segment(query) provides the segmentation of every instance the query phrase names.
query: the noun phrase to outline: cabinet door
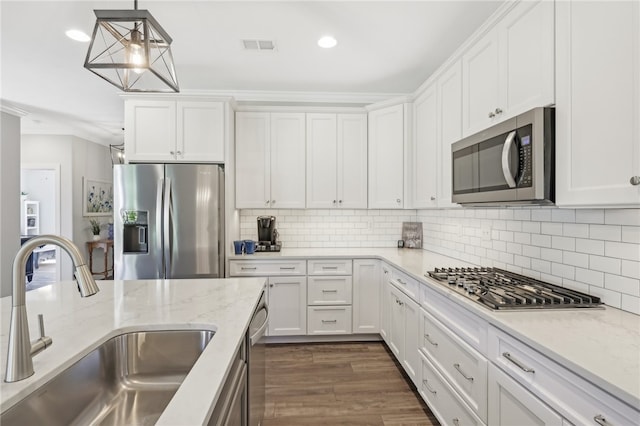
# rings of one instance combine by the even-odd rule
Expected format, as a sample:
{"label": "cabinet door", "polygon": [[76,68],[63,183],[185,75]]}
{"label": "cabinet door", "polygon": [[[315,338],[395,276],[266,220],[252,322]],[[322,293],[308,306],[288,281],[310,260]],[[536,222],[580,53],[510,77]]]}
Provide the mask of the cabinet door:
{"label": "cabinet door", "polygon": [[306,208],[334,208],[338,206],[337,185],[338,168],[337,161],[338,154],[337,149],[337,121],[336,114],[324,114],[315,113],[306,115],[307,170]]}
{"label": "cabinet door", "polygon": [[500,118],[508,118],[527,111],[535,107],[545,106],[554,104],[554,2],[543,0],[519,2],[500,22],[498,26],[500,53],[500,72],[499,101],[497,106],[504,110]]}
{"label": "cabinet door", "polygon": [[125,145],[127,161],[141,161],[170,162],[175,161],[176,141],[176,101],[127,100],[125,103]]}
{"label": "cabinet door", "polygon": [[270,123],[268,113],[238,112],[236,118],[236,208],[264,208],[270,206],[270,159],[269,155],[270,151],[269,145]]}
{"label": "cabinet door", "polygon": [[270,336],[295,335],[305,335],[307,331],[307,290],[306,277],[269,277],[269,308],[270,314],[268,327]]}
{"label": "cabinet door", "polygon": [[633,176],[640,178],[640,6],[637,2],[556,2],[557,61],[556,146],[556,170],[556,204],[562,206],[612,206],[629,207],[640,206],[640,185],[632,185]]}
{"label": "cabinet door", "polygon": [[496,108],[498,108],[498,98],[499,82],[498,31],[494,29],[475,43],[462,57],[463,75],[463,136],[467,136],[491,125],[496,120]]}
{"label": "cabinet door", "polygon": [[391,276],[390,268],[385,264],[381,264],[381,271],[382,269],[380,288],[380,334],[384,341],[390,346],[390,313],[391,303],[390,288],[388,283]]}
{"label": "cabinet door", "polygon": [[403,208],[404,158],[404,105],[396,105],[384,109],[373,111],[369,114],[369,145],[368,150],[369,166],[369,208],[376,209]]}
{"label": "cabinet door", "polygon": [[438,90],[439,138],[438,149],[438,188],[437,203],[438,207],[450,207],[458,205],[451,202],[452,190],[452,173],[451,144],[462,138],[462,76],[461,61],[456,61],[438,80],[437,84]]}
{"label": "cabinet door", "polygon": [[337,194],[339,207],[355,209],[367,209],[367,114],[338,114],[337,119]]}
{"label": "cabinet door", "polygon": [[275,208],[305,208],[305,163],[305,113],[271,113],[271,136],[270,140],[271,158],[271,190],[270,207]]}
{"label": "cabinet door", "polygon": [[563,422],[562,417],[490,362],[488,378],[488,424],[497,426],[526,425],[554,425],[561,426]]}
{"label": "cabinet door", "polygon": [[177,129],[176,150],[177,160],[191,162],[224,162],[224,104],[220,102],[186,102],[178,101],[177,106]]}
{"label": "cabinet door", "polygon": [[413,155],[414,199],[413,208],[431,208],[437,206],[437,170],[439,161],[437,155],[438,130],[437,121],[437,93],[436,86],[432,84],[414,103],[414,120]]}
{"label": "cabinet door", "polygon": [[354,260],[353,265],[354,269],[353,274],[353,333],[380,333],[380,284],[381,282],[379,261],[367,259],[365,260]]}
{"label": "cabinet door", "polygon": [[390,320],[389,340],[388,345],[394,355],[399,362],[403,363],[405,342],[405,327],[404,308],[402,304],[402,293],[391,284],[387,284],[389,288]]}
{"label": "cabinet door", "polygon": [[404,368],[406,372],[412,380],[415,385],[418,386],[419,373],[420,369],[420,359],[418,349],[418,343],[420,320],[420,312],[419,305],[404,294],[399,294],[402,296],[401,305],[404,311],[404,346],[402,362]]}

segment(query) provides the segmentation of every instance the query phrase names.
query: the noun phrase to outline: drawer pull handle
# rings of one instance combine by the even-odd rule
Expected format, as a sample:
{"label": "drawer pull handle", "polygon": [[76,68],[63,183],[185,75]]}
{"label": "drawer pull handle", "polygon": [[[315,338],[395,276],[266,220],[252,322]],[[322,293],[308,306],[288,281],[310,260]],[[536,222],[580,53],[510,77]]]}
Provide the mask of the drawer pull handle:
{"label": "drawer pull handle", "polygon": [[430,392],[433,394],[437,394],[437,391],[432,389],[429,385],[428,382],[428,380],[424,379],[423,382],[424,387]]}
{"label": "drawer pull handle", "polygon": [[430,336],[429,334],[425,334],[424,336],[427,341],[432,345],[437,347],[438,345],[439,344],[431,340]]}
{"label": "drawer pull handle", "polygon": [[280,267],[280,270],[294,270],[297,268],[293,267]]}
{"label": "drawer pull handle", "polygon": [[337,290],[322,290],[322,293],[336,293],[339,291]]}
{"label": "drawer pull handle", "polygon": [[400,284],[404,285],[408,284],[402,280],[398,278],[397,280]]}
{"label": "drawer pull handle", "polygon": [[517,366],[522,370],[525,372],[530,373],[535,373],[535,369],[528,367],[514,357],[508,352],[503,352],[503,357],[504,357],[511,362]]}
{"label": "drawer pull handle", "polygon": [[325,270],[336,270],[339,268],[336,266],[323,266],[322,269]]}
{"label": "drawer pull handle", "polygon": [[595,416],[594,415],[594,420],[598,425],[605,426],[610,426],[613,424],[609,422],[608,422],[604,416],[600,414]]}
{"label": "drawer pull handle", "polygon": [[453,420],[452,418],[453,423],[455,426],[459,426],[460,423],[458,418],[454,418]]}
{"label": "drawer pull handle", "polygon": [[474,378],[466,375],[461,369],[459,363],[452,364],[460,374],[466,379],[472,382],[474,381]]}
{"label": "drawer pull handle", "polygon": [[330,323],[337,323],[337,320],[321,320],[323,324]]}
{"label": "drawer pull handle", "polygon": [[258,268],[256,267],[241,267],[241,270],[255,270]]}

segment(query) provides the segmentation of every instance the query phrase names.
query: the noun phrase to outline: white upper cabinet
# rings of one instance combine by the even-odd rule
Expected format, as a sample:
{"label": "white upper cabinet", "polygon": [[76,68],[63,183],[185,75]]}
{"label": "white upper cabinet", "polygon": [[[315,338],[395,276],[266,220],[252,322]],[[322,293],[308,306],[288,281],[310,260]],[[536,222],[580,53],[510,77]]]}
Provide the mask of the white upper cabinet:
{"label": "white upper cabinet", "polygon": [[152,99],[126,99],[125,104],[125,148],[127,161],[164,162],[224,162],[225,131],[224,126],[224,102],[204,101],[189,101]]}
{"label": "white upper cabinet", "polygon": [[404,105],[400,104],[369,112],[369,144],[368,148],[369,198],[368,206],[372,209],[395,209],[404,207],[404,158],[405,122]]}
{"label": "white upper cabinet", "polygon": [[305,113],[284,113],[238,112],[236,116],[236,208],[305,208]]}
{"label": "white upper cabinet", "polygon": [[367,208],[367,131],[365,114],[336,114],[310,113],[306,115],[307,125],[307,208],[334,208],[338,207],[357,208]]}
{"label": "white upper cabinet", "polygon": [[437,207],[443,207],[459,206],[451,202],[452,189],[451,154],[451,144],[461,139],[462,135],[462,74],[461,63],[459,59],[445,71],[437,80],[438,116],[439,132],[438,155],[438,170],[437,175],[439,179],[437,195]]}
{"label": "white upper cabinet", "polygon": [[501,121],[536,107],[554,104],[554,2],[540,0],[518,2],[491,30],[472,45],[462,56],[463,76],[463,136],[473,134]]}
{"label": "white upper cabinet", "polygon": [[562,206],[580,206],[640,207],[640,8],[639,2],[599,2],[563,1],[556,3],[557,71],[556,137],[556,204]]}
{"label": "white upper cabinet", "polygon": [[432,84],[413,103],[414,112],[413,163],[413,172],[414,180],[413,185],[414,193],[413,208],[426,208],[437,207],[438,169],[438,114],[438,103],[436,85]]}

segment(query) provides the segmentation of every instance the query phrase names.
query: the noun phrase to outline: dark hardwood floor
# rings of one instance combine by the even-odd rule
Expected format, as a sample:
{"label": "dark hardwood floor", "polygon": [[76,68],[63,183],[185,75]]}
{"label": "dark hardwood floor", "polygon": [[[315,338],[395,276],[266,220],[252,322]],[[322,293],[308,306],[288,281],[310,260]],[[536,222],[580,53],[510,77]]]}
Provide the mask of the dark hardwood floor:
{"label": "dark hardwood floor", "polygon": [[437,426],[438,422],[419,396],[410,386],[399,365],[381,342],[360,343],[279,344],[267,346],[266,393],[266,409],[264,426],[285,425],[289,426],[298,425],[414,425]]}

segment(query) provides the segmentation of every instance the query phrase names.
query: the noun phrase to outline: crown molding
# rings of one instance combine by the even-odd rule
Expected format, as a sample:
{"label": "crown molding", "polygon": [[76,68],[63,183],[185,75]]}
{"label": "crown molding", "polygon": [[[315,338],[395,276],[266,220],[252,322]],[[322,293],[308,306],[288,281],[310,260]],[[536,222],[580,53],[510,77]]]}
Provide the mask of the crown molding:
{"label": "crown molding", "polygon": [[15,106],[10,103],[8,103],[4,100],[0,99],[0,111],[9,114],[19,117],[23,117],[28,115],[29,113],[26,111]]}

